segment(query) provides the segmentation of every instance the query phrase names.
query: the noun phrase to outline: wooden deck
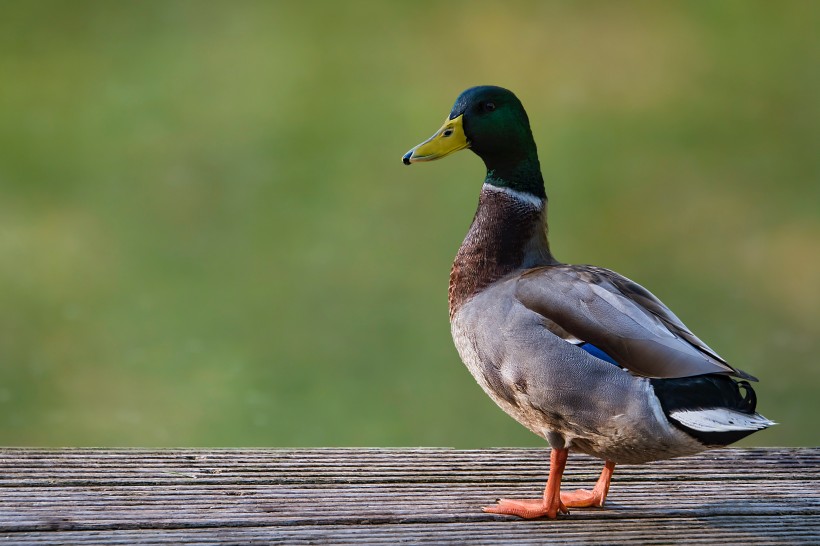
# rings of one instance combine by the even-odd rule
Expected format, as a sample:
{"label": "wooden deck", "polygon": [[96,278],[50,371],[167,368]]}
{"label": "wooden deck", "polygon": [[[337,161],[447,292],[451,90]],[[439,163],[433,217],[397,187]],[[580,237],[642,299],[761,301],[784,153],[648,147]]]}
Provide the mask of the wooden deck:
{"label": "wooden deck", "polygon": [[[532,497],[540,494],[547,476],[547,449],[498,449],[492,450],[402,449],[216,450],[0,449],[0,544],[178,544],[201,543],[316,544],[328,543],[495,544],[530,543],[753,544],[820,544],[820,449],[725,449],[681,459],[617,468],[605,509],[576,509],[560,519],[530,521],[484,514],[479,509],[499,496]],[[571,453],[564,487],[591,486],[600,470],[601,461]]]}

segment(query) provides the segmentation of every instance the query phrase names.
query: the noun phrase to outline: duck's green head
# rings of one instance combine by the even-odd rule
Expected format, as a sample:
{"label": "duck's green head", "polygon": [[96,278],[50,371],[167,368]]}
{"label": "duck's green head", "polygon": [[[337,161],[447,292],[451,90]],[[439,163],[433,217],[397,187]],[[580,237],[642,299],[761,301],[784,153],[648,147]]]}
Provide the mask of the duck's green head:
{"label": "duck's green head", "polygon": [[519,99],[509,90],[494,86],[479,86],[465,90],[457,99],[443,126],[431,137],[405,154],[402,159],[404,164],[409,165],[413,163],[439,159],[467,147],[483,159],[487,168],[486,183],[531,193],[541,197],[545,196],[535,144],[527,115]]}

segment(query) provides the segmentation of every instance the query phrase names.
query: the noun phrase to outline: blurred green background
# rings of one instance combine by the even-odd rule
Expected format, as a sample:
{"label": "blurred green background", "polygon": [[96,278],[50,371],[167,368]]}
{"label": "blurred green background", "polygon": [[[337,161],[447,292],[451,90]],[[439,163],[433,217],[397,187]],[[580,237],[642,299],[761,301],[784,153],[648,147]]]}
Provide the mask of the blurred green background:
{"label": "blurred green background", "polygon": [[514,89],[529,111],[550,195],[552,246],[559,260],[608,266],[650,288],[728,361],[760,377],[759,409],[782,424],[745,440],[746,445],[818,445],[820,285],[820,3],[807,1],[569,2],[8,2],[0,18],[0,441],[3,445],[232,446],[451,446],[544,445],[493,405],[462,366],[451,342],[446,312],[449,265],[473,215],[484,167],[469,151],[435,164],[403,167],[399,157],[438,128],[460,90],[479,83]]}

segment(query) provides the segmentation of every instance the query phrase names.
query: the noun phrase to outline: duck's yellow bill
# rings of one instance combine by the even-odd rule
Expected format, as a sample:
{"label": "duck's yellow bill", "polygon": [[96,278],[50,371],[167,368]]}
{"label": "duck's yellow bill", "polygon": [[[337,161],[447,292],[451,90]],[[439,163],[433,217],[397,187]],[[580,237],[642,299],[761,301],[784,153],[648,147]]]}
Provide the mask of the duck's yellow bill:
{"label": "duck's yellow bill", "polygon": [[416,162],[430,161],[444,157],[459,150],[469,147],[469,142],[464,134],[463,125],[463,114],[453,119],[447,119],[442,127],[430,138],[412,149],[403,156],[402,160],[405,165],[409,165]]}

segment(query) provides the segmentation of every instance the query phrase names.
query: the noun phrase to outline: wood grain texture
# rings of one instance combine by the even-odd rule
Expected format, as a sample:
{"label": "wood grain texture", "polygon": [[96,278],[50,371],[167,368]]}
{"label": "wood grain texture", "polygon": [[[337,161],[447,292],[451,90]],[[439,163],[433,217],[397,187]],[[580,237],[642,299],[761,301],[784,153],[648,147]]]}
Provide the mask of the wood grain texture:
{"label": "wood grain texture", "polygon": [[[442,449],[172,450],[76,449],[0,449],[0,544],[137,544],[254,543],[264,544],[379,543],[447,544],[547,543],[635,543],[820,544],[820,449],[723,449],[685,458],[617,468],[605,509],[577,509],[556,521],[529,521],[481,513],[481,507],[500,497],[537,497],[542,491],[548,471],[548,450],[528,449],[458,450]],[[601,470],[602,461],[572,453],[563,484],[565,488],[590,487]]]}

